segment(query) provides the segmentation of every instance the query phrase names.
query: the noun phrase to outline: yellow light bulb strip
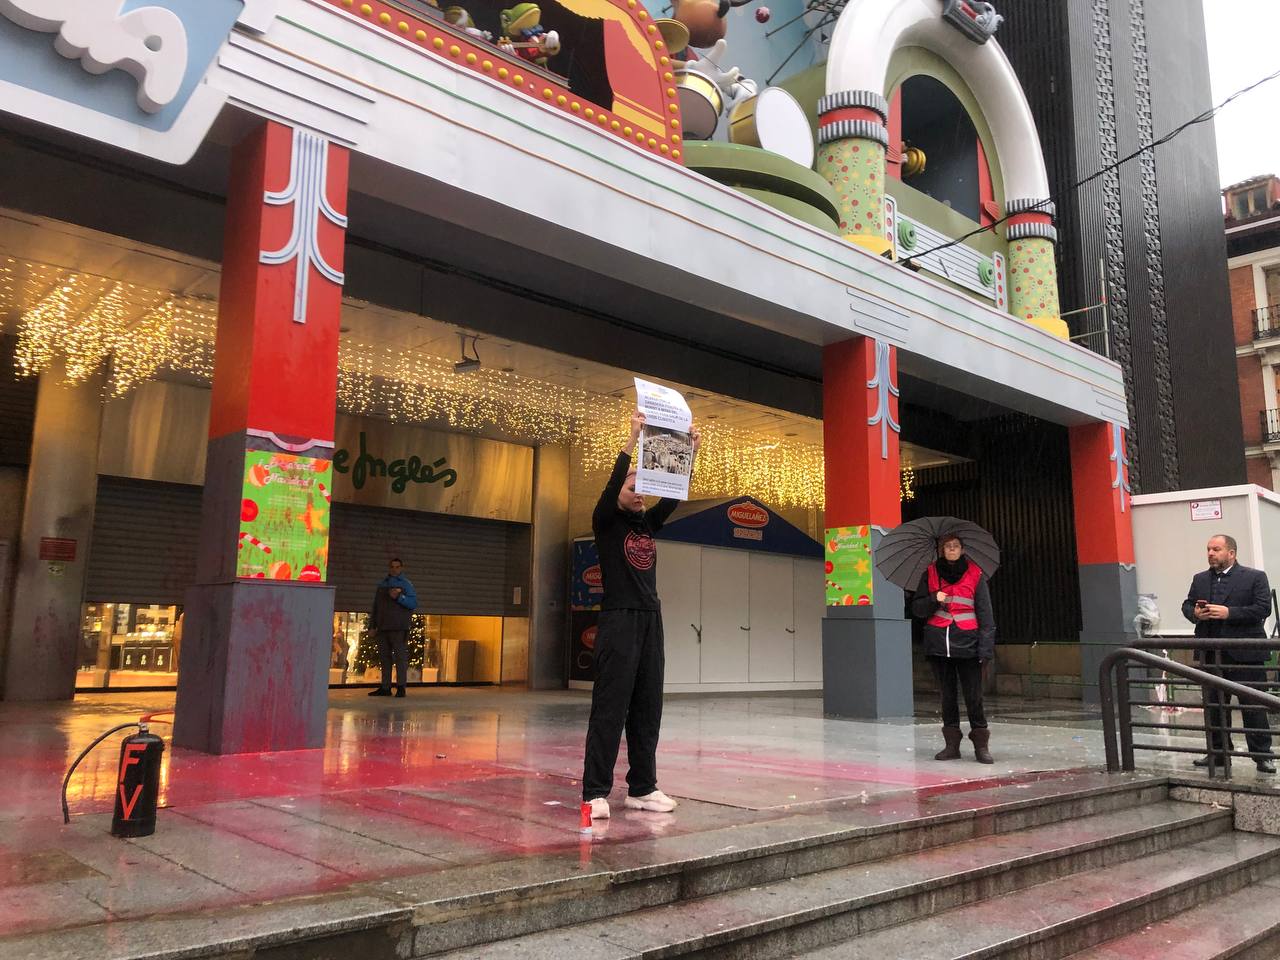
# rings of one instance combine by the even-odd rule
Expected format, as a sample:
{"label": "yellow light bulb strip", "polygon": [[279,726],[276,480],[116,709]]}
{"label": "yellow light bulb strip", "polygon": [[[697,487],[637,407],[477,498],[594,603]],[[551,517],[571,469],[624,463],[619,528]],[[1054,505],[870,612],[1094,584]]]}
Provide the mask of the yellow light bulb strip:
{"label": "yellow light bulb strip", "polygon": [[[36,376],[57,356],[64,360],[68,380],[80,383],[107,364],[106,392],[119,397],[163,371],[179,371],[212,382],[218,306],[211,301],[8,258],[0,260],[0,322],[7,312],[18,312],[16,370],[20,376]],[[584,474],[607,473],[626,438],[631,401],[487,367],[457,374],[453,358],[344,338],[339,349],[338,406],[343,412],[409,423],[431,423],[470,433],[496,431],[518,442],[571,444]],[[820,507],[823,502],[823,454],[821,445],[738,428],[715,419],[701,423],[703,438],[691,495],[697,498],[749,495],[778,507]]]}

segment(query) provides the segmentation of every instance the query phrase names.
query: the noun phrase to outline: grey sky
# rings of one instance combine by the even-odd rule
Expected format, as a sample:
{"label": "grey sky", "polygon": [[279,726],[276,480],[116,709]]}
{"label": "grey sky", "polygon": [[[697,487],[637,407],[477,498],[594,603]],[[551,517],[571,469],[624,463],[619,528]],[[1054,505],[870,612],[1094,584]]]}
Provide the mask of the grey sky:
{"label": "grey sky", "polygon": [[[1277,30],[1280,26],[1280,3],[1275,0],[1204,0],[1209,63],[1215,105],[1237,90],[1280,68],[1280,47],[1277,43]],[[1247,94],[1225,108],[1215,119],[1218,148],[1219,175],[1223,186],[1261,174],[1280,173],[1280,82],[1278,78]]]}

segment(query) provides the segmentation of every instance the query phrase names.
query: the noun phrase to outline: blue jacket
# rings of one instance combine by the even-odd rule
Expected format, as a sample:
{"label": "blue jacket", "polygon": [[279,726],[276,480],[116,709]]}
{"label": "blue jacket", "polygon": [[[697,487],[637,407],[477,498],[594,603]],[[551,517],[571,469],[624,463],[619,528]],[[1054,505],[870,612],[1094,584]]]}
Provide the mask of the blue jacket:
{"label": "blue jacket", "polygon": [[[410,630],[412,623],[412,611],[416,609],[417,603],[416,593],[411,582],[404,575],[394,576],[388,575],[377,585],[372,610],[371,627],[376,630]],[[390,590],[398,587],[402,591],[399,596],[393,599],[390,595]]]}

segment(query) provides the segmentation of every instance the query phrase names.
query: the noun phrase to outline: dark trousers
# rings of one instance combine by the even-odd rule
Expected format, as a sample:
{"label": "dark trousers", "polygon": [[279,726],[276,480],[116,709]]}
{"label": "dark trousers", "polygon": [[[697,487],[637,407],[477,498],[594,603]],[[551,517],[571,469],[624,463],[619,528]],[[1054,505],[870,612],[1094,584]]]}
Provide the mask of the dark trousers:
{"label": "dark trousers", "polygon": [[[1263,707],[1239,705],[1249,751],[1256,753],[1270,754],[1272,741],[1267,711]],[[1230,726],[1232,696],[1211,688],[1205,688],[1206,722],[1211,725]],[[1204,669],[1233,681],[1261,689],[1267,680],[1267,669],[1260,665],[1235,666],[1224,671],[1207,664]],[[1211,730],[1210,741],[1215,751],[1222,749],[1222,732]],[[1230,734],[1226,734],[1227,749],[1234,749]]]}
{"label": "dark trousers", "polygon": [[624,727],[627,741],[629,766],[627,777],[629,795],[642,797],[657,790],[656,751],[659,738],[663,700],[664,656],[662,621],[659,611],[633,610],[605,610],[600,614],[595,649],[595,678],[586,743],[583,779],[583,801],[608,796],[612,789],[614,768]]}
{"label": "dark trousers", "polygon": [[941,693],[943,720],[944,726],[958,727],[960,723],[957,686],[961,689],[964,698],[970,729],[979,729],[988,727],[983,707],[982,664],[978,658],[964,658],[928,656]]}
{"label": "dark trousers", "polygon": [[379,651],[381,670],[381,689],[391,689],[393,659],[395,666],[398,686],[402,688],[406,686],[408,666],[407,630],[394,631],[380,630],[376,633]]}

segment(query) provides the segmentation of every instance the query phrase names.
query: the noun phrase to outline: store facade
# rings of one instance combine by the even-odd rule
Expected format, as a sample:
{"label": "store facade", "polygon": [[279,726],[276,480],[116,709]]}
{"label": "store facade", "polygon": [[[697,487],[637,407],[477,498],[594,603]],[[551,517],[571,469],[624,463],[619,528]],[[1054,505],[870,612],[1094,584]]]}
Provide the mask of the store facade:
{"label": "store facade", "polygon": [[[864,552],[858,588],[827,599],[821,630],[824,703],[835,716],[909,714],[910,653],[900,591],[870,572],[876,538],[901,518],[902,416],[908,402],[932,396],[1018,410],[1068,433],[1083,630],[1092,660],[1125,637],[1133,580],[1124,455],[1125,401],[1118,366],[1061,337],[1046,179],[1025,100],[996,43],[915,3],[907,24],[879,0],[850,2],[834,38],[816,136],[829,228],[770,193],[715,181],[692,161],[669,33],[636,0],[607,1],[595,78],[528,63],[420,4],[345,0],[227,0],[200,6],[154,2],[158,37],[177,21],[193,44],[135,51],[138,63],[103,82],[52,47],[59,24],[0,6],[0,42],[25,68],[0,75],[5,102],[6,220],[9,281],[28,292],[16,319],[19,372],[38,375],[5,658],[5,698],[67,697],[79,676],[180,658],[175,743],[218,753],[315,745],[343,637],[391,549],[427,582],[438,670],[449,671],[450,616],[501,620],[496,656],[473,653],[490,683],[504,679],[508,650],[523,644],[532,686],[565,683],[569,537],[589,483],[573,492],[570,464],[607,467],[625,422],[625,381],[584,389],[587,362],[685,385],[691,393],[807,420],[808,426],[709,429],[698,469],[712,497],[751,495],[772,508],[823,509],[813,541]],[[916,43],[966,95],[990,176],[980,213],[1009,219],[956,261],[926,255],[919,238],[956,236],[945,205],[897,181],[889,99]],[[464,332],[456,364],[422,353],[415,316]],[[58,265],[79,230],[124,240],[113,256]],[[477,344],[556,354],[539,368],[475,361]],[[185,579],[179,632],[176,595],[128,582],[148,550],[148,585]],[[210,384],[199,399],[181,396],[187,374]],[[814,197],[813,172],[788,173]]]}
{"label": "store facade", "polygon": [[[397,425],[381,419],[339,416],[335,440],[328,575],[336,593],[329,684],[377,682],[379,670],[366,625],[374,588],[391,557],[400,557],[421,598],[410,654],[410,682],[493,683],[526,679],[528,570],[532,505],[533,448],[466,435]],[[88,547],[83,640],[76,689],[176,685],[185,592],[194,581],[205,462],[204,446],[191,440],[207,434],[209,390],[198,386],[156,380],[104,405],[93,535]],[[258,555],[258,567],[247,574],[272,576],[275,561],[269,542],[247,531],[238,550]],[[243,509],[255,512],[262,497],[249,494]]]}

